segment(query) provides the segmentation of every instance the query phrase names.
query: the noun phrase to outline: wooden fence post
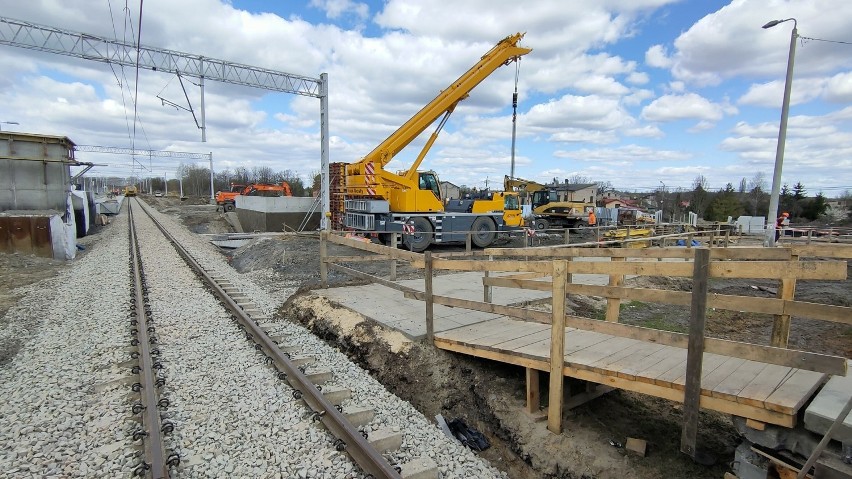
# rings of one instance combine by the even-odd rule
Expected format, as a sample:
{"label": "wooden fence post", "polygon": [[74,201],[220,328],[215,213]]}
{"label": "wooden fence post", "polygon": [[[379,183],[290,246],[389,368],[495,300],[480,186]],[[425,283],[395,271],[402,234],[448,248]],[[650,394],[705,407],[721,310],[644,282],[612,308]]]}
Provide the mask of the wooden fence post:
{"label": "wooden fence post", "polygon": [[695,459],[697,434],[700,405],[701,379],[704,345],[704,341],[710,256],[710,250],[704,247],[695,249],[692,296],[689,333],[684,400],[684,414],[681,441],[681,451]]}
{"label": "wooden fence post", "polygon": [[[791,324],[791,316],[788,314],[782,314],[780,315],[775,315],[774,318],[771,340],[771,346],[782,348],[788,348],[789,335]],[[780,279],[781,285],[778,291],[776,297],[783,300],[791,301],[794,299],[796,287],[796,278]],[[792,255],[791,261],[797,262],[800,258],[796,255]],[[786,310],[786,304],[784,309]]]}
{"label": "wooden fence post", "polygon": [[549,395],[548,416],[548,430],[559,435],[562,431],[562,418],[564,378],[563,373],[564,364],[565,312],[566,286],[567,260],[557,260],[553,262],[552,285],[552,324],[551,333]]}
{"label": "wooden fence post", "polygon": [[329,232],[325,230],[321,231],[320,246],[320,270],[321,282],[324,287],[328,287],[328,274],[327,257],[328,257],[327,248],[328,238]]}
{"label": "wooden fence post", "polygon": [[[620,304],[621,300],[618,298],[607,298],[607,306],[605,320],[611,322],[618,322],[620,310]],[[609,286],[621,286],[624,280],[624,275],[613,274],[609,276]],[[625,257],[612,257],[610,262],[618,262],[625,261]]]}
{"label": "wooden fence post", "polygon": [[529,413],[533,414],[538,412],[541,408],[540,393],[540,382],[539,384],[540,375],[538,370],[531,368],[526,368],[526,389],[527,395],[526,408]]}
{"label": "wooden fence post", "polygon": [[[391,258],[390,267],[390,281],[397,281],[397,262],[395,258]],[[391,238],[390,245],[395,251],[398,247],[399,233],[391,233]]]}
{"label": "wooden fence post", "polygon": [[[493,299],[492,292],[492,288],[489,284],[484,284],[484,294],[483,301],[487,303],[491,303]],[[487,269],[484,273],[484,278],[487,280],[490,276],[489,272]],[[489,255],[488,261],[493,261],[493,255]]]}
{"label": "wooden fence post", "polygon": [[570,227],[566,227],[564,234],[564,240],[566,245],[569,245],[570,243]]}
{"label": "wooden fence post", "polygon": [[467,253],[471,253],[472,249],[472,234],[473,233],[469,232],[466,235],[466,240],[465,245],[466,251]]}
{"label": "wooden fence post", "polygon": [[433,270],[431,252],[429,251],[424,252],[425,272],[425,285],[426,307],[426,316],[427,338],[430,344],[434,344],[434,314],[433,291]]}

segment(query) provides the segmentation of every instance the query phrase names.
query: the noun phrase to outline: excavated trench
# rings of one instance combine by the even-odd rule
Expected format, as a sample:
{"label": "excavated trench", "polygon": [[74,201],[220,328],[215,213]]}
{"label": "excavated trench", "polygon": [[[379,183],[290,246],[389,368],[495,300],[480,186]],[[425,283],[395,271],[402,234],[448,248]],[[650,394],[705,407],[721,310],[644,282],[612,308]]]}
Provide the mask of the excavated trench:
{"label": "excavated trench", "polygon": [[[431,420],[439,413],[447,420],[459,418],[485,435],[492,446],[479,454],[513,479],[552,478],[569,479],[592,478],[629,478],[646,479],[662,477],[719,478],[727,469],[725,464],[736,446],[736,435],[725,416],[702,413],[699,443],[720,459],[714,467],[698,466],[678,452],[680,436],[680,408],[677,404],[622,391],[613,392],[565,413],[563,434],[555,435],[546,430],[546,422],[525,412],[525,372],[522,368],[438,350],[422,341],[413,343],[405,337],[309,291],[303,291],[290,298],[278,311],[277,317],[303,325],[367,370],[391,392],[409,402]],[[648,457],[633,456],[611,443],[624,444],[627,436],[648,440]],[[548,380],[543,373],[541,383],[545,388]],[[540,395],[546,399],[547,390]]]}

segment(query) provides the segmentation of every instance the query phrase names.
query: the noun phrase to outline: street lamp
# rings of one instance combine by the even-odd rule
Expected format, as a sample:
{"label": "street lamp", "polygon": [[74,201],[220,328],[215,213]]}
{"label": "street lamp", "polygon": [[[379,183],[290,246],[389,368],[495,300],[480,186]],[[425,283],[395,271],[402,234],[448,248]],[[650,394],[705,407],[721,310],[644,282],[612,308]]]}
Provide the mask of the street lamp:
{"label": "street lamp", "polygon": [[781,23],[793,20],[794,24],[791,35],[791,39],[788,59],[780,125],[777,145],[772,187],[767,217],[765,246],[775,246],[775,218],[777,218],[778,212],[781,177],[786,137],[792,81],[797,32],[797,23],[794,17],[782,20],[772,20],[761,27],[765,29],[771,28]]}
{"label": "street lamp", "polygon": [[[4,124],[19,125],[19,123],[15,121],[0,121],[0,124]],[[2,131],[2,127],[0,127],[0,131]]]}

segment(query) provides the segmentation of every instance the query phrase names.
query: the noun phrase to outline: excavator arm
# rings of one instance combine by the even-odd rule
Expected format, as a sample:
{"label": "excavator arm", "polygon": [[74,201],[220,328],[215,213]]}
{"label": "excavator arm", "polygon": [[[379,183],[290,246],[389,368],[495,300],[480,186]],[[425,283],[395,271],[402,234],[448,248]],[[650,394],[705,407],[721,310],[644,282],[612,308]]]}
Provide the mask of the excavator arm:
{"label": "excavator arm", "polygon": [[372,164],[375,169],[383,168],[404,148],[440,117],[445,115],[439,126],[429,139],[413,164],[403,177],[411,180],[415,179],[416,172],[446,121],[449,115],[460,101],[467,97],[470,91],[497,69],[514,61],[532,50],[518,45],[524,34],[517,33],[502,40],[488,52],[481,57],[480,61],[444,90],[357,163],[350,164],[347,168],[347,175],[364,175],[368,164]]}

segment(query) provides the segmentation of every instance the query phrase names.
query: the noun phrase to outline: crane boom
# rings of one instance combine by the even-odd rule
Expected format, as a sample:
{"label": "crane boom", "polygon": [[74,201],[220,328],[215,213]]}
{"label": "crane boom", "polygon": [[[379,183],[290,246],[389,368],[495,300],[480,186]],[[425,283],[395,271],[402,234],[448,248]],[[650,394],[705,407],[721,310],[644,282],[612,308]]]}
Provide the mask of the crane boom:
{"label": "crane boom", "polygon": [[[501,66],[509,64],[533,50],[518,46],[518,44],[525,34],[517,33],[505,38],[498,43],[479,60],[476,64],[444,90],[375,148],[360,161],[361,164],[370,162],[383,167],[391,161],[393,157],[420,135],[424,130],[442,115],[450,113],[458,102],[467,97],[470,91]],[[409,173],[417,170],[425,155],[425,149],[418,157],[418,161],[409,169]],[[427,149],[433,142],[427,142]]]}

